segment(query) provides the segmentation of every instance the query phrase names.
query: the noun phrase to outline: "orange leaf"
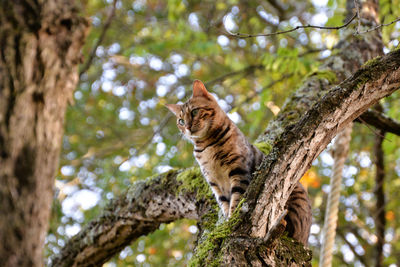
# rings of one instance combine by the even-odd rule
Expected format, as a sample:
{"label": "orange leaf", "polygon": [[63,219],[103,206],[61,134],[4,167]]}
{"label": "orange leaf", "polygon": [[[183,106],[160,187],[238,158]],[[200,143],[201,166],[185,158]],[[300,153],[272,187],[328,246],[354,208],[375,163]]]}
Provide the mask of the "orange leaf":
{"label": "orange leaf", "polygon": [[149,254],[152,255],[156,254],[157,250],[156,248],[152,247],[150,247],[149,250]]}
{"label": "orange leaf", "polygon": [[386,220],[391,221],[393,221],[395,219],[395,215],[393,211],[387,211],[385,216]]}
{"label": "orange leaf", "polygon": [[312,171],[313,170],[308,170],[300,180],[301,184],[305,187],[308,188],[309,186],[313,188],[319,188],[321,184],[321,179],[317,176],[316,172]]}

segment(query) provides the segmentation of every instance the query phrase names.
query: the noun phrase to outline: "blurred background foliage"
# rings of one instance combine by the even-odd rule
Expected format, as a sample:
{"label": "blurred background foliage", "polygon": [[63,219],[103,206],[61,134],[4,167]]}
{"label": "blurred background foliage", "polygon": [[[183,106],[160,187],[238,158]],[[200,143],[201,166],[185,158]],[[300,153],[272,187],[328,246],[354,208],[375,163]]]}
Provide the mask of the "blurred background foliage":
{"label": "blurred background foliage", "polygon": [[[194,79],[199,79],[206,83],[207,88],[218,96],[219,103],[250,140],[254,141],[278,111],[286,97],[295,90],[305,76],[317,69],[323,59],[333,53],[343,31],[307,29],[281,35],[243,39],[233,37],[227,32],[256,33],[268,33],[292,28],[299,25],[341,25],[345,16],[345,0],[304,1],[284,0],[246,0],[205,1],[193,0],[82,0],[80,4],[84,16],[90,18],[92,26],[83,53],[87,61],[94,47],[94,56],[88,69],[81,69],[80,82],[74,96],[74,104],[68,108],[59,171],[55,182],[56,192],[47,243],[46,256],[57,253],[69,238],[75,234],[90,220],[97,216],[109,201],[125,191],[135,181],[174,168],[186,168],[195,164],[191,145],[180,137],[174,120],[163,104],[184,101],[191,95],[191,84]],[[374,263],[375,230],[374,159],[373,147],[375,139],[375,130],[362,124],[355,124],[350,155],[345,167],[334,262],[336,266],[368,266]],[[183,266],[192,255],[197,229],[195,222],[184,220],[162,226],[154,233],[137,241],[114,257],[104,266]],[[400,267],[400,200],[397,193],[400,189],[400,138],[387,133],[384,144],[386,176],[385,183],[387,224],[384,249],[385,265],[396,264]],[[314,254],[313,263],[318,264],[321,231],[333,159],[329,147],[315,161],[302,180],[308,188],[313,205],[313,224],[309,244]],[[400,21],[381,29],[386,52],[399,46]],[[383,23],[393,21],[400,13],[400,0],[382,0],[380,18]],[[387,115],[400,121],[399,92],[381,101]],[[95,48],[103,33],[101,44]]]}

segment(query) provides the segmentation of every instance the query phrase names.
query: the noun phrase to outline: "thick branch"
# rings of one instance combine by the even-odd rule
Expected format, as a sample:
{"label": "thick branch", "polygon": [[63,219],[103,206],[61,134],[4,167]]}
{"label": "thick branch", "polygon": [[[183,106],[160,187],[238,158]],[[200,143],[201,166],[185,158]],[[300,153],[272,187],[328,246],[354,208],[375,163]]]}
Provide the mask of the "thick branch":
{"label": "thick branch", "polygon": [[296,123],[285,128],[283,134],[276,139],[276,144],[261,167],[265,172],[257,175],[247,194],[258,195],[256,207],[250,211],[252,224],[251,235],[255,237],[264,237],[276,221],[283,210],[283,206],[296,183],[310,166],[312,162],[333,138],[337,132],[342,129],[380,99],[400,88],[400,50],[396,50],[380,58],[376,59],[358,71],[351,77],[332,89],[326,94]]}
{"label": "thick branch", "polygon": [[61,252],[52,258],[50,266],[99,266],[140,236],[148,234],[158,229],[161,223],[166,223],[185,218],[198,220],[203,214],[208,213],[215,202],[207,185],[197,169],[191,169],[184,171],[170,171],[161,175],[136,182],[126,193],[116,200],[110,203],[102,215],[97,219],[88,224],[80,233],[71,239]]}

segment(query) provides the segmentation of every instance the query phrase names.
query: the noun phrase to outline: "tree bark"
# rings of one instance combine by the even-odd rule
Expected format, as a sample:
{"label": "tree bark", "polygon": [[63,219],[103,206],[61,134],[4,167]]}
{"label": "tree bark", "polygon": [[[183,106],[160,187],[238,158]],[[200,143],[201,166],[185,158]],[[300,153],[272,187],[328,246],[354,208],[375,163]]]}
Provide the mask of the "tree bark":
{"label": "tree bark", "polygon": [[73,1],[50,0],[46,1],[16,1],[1,1],[0,8],[0,182],[0,261],[2,266],[43,266],[43,250],[53,195],[54,176],[57,166],[63,130],[64,115],[66,108],[78,81],[77,66],[80,60],[80,49],[83,44],[87,27],[87,21],[78,15],[78,10]]}
{"label": "tree bark", "polygon": [[[290,98],[286,102],[281,112],[273,122],[269,123],[266,132],[258,140],[266,143],[273,148],[266,165],[261,166],[264,172],[272,172],[269,174],[256,176],[255,180],[260,182],[253,182],[248,192],[256,202],[250,203],[250,207],[255,207],[249,220],[252,226],[248,231],[251,236],[258,237],[264,237],[276,222],[283,210],[284,205],[294,186],[309,167],[311,163],[319,154],[336,134],[349,122],[355,119],[353,112],[349,118],[337,116],[350,111],[345,109],[359,108],[362,110],[357,116],[365,111],[364,107],[347,106],[348,102],[342,103],[351,91],[351,86],[355,86],[359,89],[360,84],[350,79],[359,79],[361,83],[365,82],[374,74],[365,72],[366,68],[358,70],[365,62],[382,54],[382,45],[380,33],[375,31],[366,38],[354,38],[352,29],[347,29],[342,40],[337,46],[339,50],[338,54],[327,59],[317,72],[310,75]],[[353,6],[358,2],[349,0],[347,4],[347,17],[352,16],[356,10],[362,20],[362,26],[366,25],[369,27],[378,23],[378,3],[374,0],[367,1],[358,7]],[[345,81],[355,83],[350,86],[344,82],[340,85],[343,94],[330,88],[354,73],[354,76]],[[325,112],[329,113],[332,111],[337,113],[331,113],[326,122],[320,121],[318,117],[322,119],[321,115]],[[308,156],[312,153],[311,147],[319,149],[312,158]],[[327,110],[320,109],[319,105],[325,102]],[[303,145],[305,149],[303,156],[298,151]],[[278,189],[276,182],[283,183],[280,187],[284,191]],[[304,134],[304,141],[299,137]],[[293,141],[293,148],[288,144]],[[325,129],[318,127],[322,127],[325,122]],[[352,110],[356,115],[358,111]],[[369,64],[374,65],[372,60]],[[274,190],[279,191],[273,194]],[[289,150],[280,150],[284,148]]]}
{"label": "tree bark", "polygon": [[207,184],[201,175],[200,170],[196,168],[183,171],[170,171],[161,175],[137,182],[123,195],[116,200],[110,203],[102,215],[97,219],[89,223],[79,234],[72,238],[59,254],[52,258],[51,266],[99,266],[134,240],[158,229],[161,223],[168,223],[183,218],[199,220],[202,218],[202,223],[215,224],[216,218],[204,216],[206,214],[216,214],[217,205]]}

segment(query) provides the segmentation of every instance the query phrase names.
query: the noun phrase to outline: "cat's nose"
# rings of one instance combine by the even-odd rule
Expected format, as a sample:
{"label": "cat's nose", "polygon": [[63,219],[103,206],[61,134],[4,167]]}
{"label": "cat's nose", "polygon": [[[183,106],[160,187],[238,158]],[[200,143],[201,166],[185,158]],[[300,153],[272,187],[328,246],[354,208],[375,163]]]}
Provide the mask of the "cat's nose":
{"label": "cat's nose", "polygon": [[185,127],[187,131],[191,132],[192,123],[189,121],[187,123],[186,121]]}

